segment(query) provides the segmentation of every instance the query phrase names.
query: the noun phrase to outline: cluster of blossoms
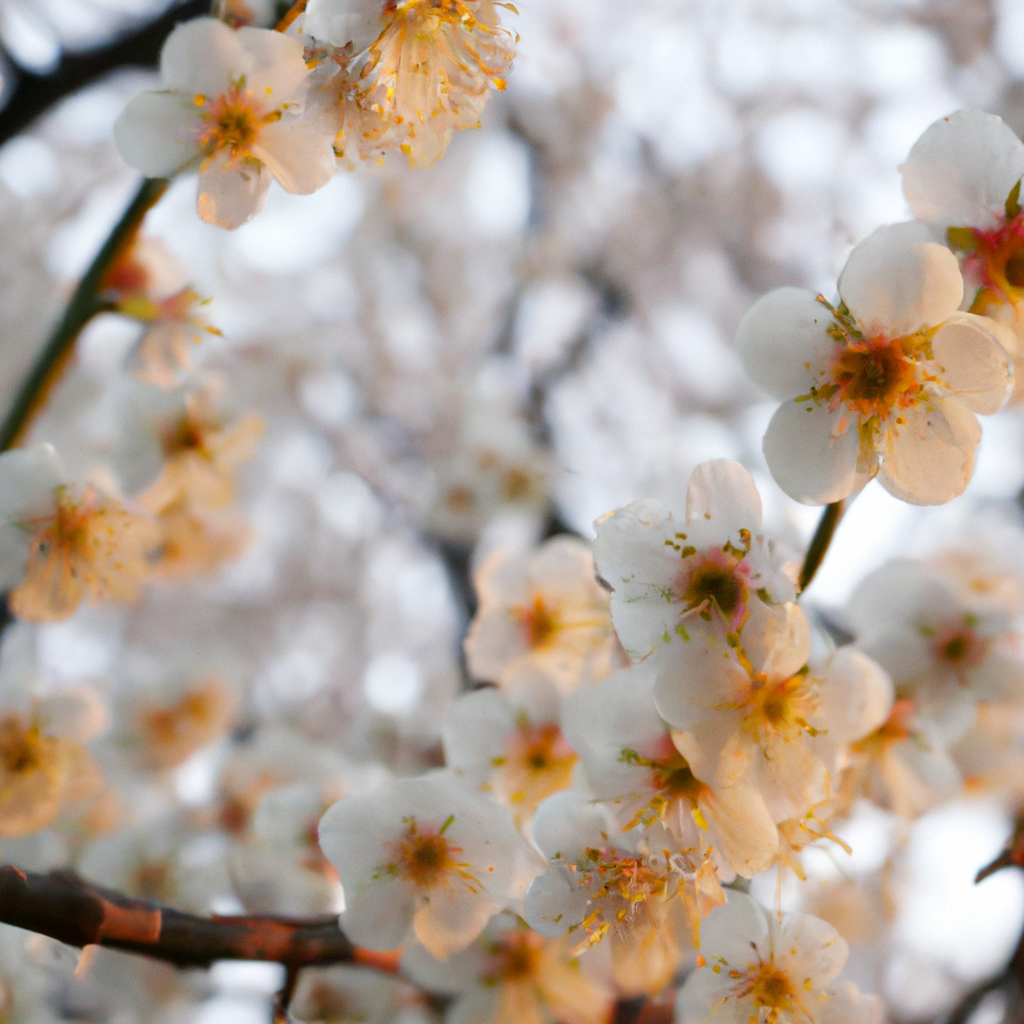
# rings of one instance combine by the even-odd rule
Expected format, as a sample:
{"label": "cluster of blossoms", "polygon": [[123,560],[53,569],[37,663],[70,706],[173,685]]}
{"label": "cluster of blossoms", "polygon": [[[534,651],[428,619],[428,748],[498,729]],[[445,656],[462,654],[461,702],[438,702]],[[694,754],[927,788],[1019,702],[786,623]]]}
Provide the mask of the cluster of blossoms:
{"label": "cluster of blossoms", "polygon": [[114,132],[125,160],[152,177],[169,177],[194,167],[200,174],[198,209],[203,220],[228,228],[239,227],[262,208],[273,179],[289,192],[307,194],[325,186],[338,168],[401,153],[412,166],[430,166],[444,153],[455,131],[476,126],[492,89],[504,89],[517,38],[500,20],[501,10],[512,5],[484,0],[311,0],[304,13],[282,32],[246,25],[237,29],[216,18],[196,19],[171,34],[160,59],[164,91],[141,94],[128,105]]}
{"label": "cluster of blossoms", "polygon": [[[243,552],[250,534],[235,505],[238,469],[253,458],[264,420],[223,412],[223,381],[193,373],[189,348],[208,333],[200,295],[156,242],[128,246],[98,284],[101,308],[134,322],[128,452],[77,480],[45,443],[0,454],[0,576],[15,620],[0,650],[0,833],[6,858],[31,867],[60,862],[113,889],[191,909],[273,914],[334,915],[366,961],[395,950],[401,981],[342,967],[304,974],[292,1011],[308,1020],[434,1018],[434,994],[447,998],[449,1024],[609,1024],[619,1000],[673,998],[676,1024],[879,1024],[883,1005],[841,976],[850,946],[826,914],[782,913],[783,882],[808,877],[808,849],[850,853],[843,828],[867,803],[906,823],[952,797],[995,792],[1017,811],[1024,736],[1023,574],[1006,569],[998,553],[967,547],[889,563],[863,580],[831,631],[801,604],[801,562],[764,532],[761,494],[750,472],[730,458],[701,462],[689,477],[684,508],[643,498],[597,519],[592,544],[572,535],[478,548],[463,665],[475,684],[441,711],[440,747],[410,750],[393,721],[343,743],[258,708],[261,697],[234,665],[125,659],[104,702],[94,686],[47,687],[27,625],[69,619],[84,605],[136,602],[145,589],[208,578]],[[852,249],[833,297],[783,287],[757,301],[738,326],[737,353],[752,380],[780,402],[762,442],[769,471],[786,495],[811,506],[847,502],[875,477],[895,497],[921,506],[949,502],[969,485],[982,432],[976,415],[995,415],[1014,394],[1014,360],[1024,344],[1024,144],[994,116],[962,111],[931,126],[902,168],[914,221],[880,228]],[[476,126],[492,89],[502,89],[517,41],[497,0],[310,0],[273,29],[255,26],[248,5],[233,3],[173,31],[160,57],[164,89],[133,98],[114,129],[122,156],[153,178],[199,171],[199,217],[223,228],[238,228],[262,208],[273,180],[292,193],[313,193],[343,168],[402,154],[413,167],[435,163],[456,131]],[[548,505],[551,465],[524,421],[483,404],[463,411],[454,453],[435,467],[430,531],[458,555],[500,511],[525,510],[533,528]],[[386,707],[424,680],[395,646],[366,673],[362,687]],[[327,627],[284,657],[274,680],[286,695],[318,685],[308,649],[328,647]],[[0,933],[0,971],[25,970],[17,1000],[31,1004],[35,977]],[[187,797],[190,769],[204,760],[212,791]],[[746,892],[772,873],[780,896],[768,907]],[[372,567],[375,584],[394,575],[397,558]],[[404,603],[428,604],[416,579]],[[333,693],[304,710],[330,712]],[[377,507],[363,484],[361,514]]]}

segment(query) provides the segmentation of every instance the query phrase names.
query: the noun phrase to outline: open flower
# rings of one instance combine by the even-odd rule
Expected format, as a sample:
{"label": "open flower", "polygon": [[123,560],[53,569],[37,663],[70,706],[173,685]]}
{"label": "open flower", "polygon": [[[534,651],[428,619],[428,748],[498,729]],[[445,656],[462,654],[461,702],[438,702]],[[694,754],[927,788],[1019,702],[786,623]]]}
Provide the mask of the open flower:
{"label": "open flower", "polygon": [[664,648],[653,656],[658,674],[654,692],[657,710],[677,731],[674,741],[696,777],[725,788],[742,782],[758,787],[775,821],[801,817],[809,808],[828,799],[831,780],[849,744],[865,736],[885,721],[892,703],[892,684],[880,667],[850,646],[837,651],[819,671],[807,667],[811,638],[799,609],[792,604],[789,611],[796,624],[789,639],[780,639],[767,660],[752,659],[744,648],[704,636]]}
{"label": "open flower", "polygon": [[235,229],[261,210],[273,177],[289,192],[308,194],[325,185],[336,169],[330,130],[316,119],[300,115],[308,76],[301,41],[270,30],[244,27],[236,31],[214,18],[197,18],[173,30],[160,54],[164,91],[138,94],[128,105],[115,125],[115,138],[123,159],[151,177],[168,177],[198,164],[200,175],[198,209],[203,221]]}
{"label": "open flower", "polygon": [[188,283],[183,269],[157,239],[137,238],[108,271],[101,284],[103,295],[115,306],[115,311],[142,324],[144,331],[129,360],[135,378],[157,387],[168,389],[178,385],[191,366],[190,349],[207,334],[220,335],[219,330],[205,322],[197,309],[205,302]]}
{"label": "open flower", "polygon": [[698,969],[688,977],[678,996],[676,1018],[679,1024],[702,1024],[706,1021],[727,1024],[875,1024],[882,1020],[882,1006],[876,998],[863,995],[853,984],[836,981],[849,953],[847,943],[830,924],[806,914],[773,915],[743,893],[731,892],[727,903],[712,913],[704,927]]}
{"label": "open flower", "polygon": [[940,561],[933,567],[907,558],[891,561],[864,579],[852,597],[846,613],[858,637],[857,645],[889,671],[899,699],[913,699],[917,714],[933,722],[949,743],[957,739],[971,726],[978,701],[1024,702],[1024,665],[1020,653],[1020,636],[1004,609],[986,607],[964,591],[956,577],[946,578]]}
{"label": "open flower", "polygon": [[355,62],[343,61],[337,88],[339,109],[344,115],[337,147],[348,154],[354,150],[346,136],[354,130],[360,137],[354,147],[368,153],[371,149],[401,151],[412,166],[430,166],[444,153],[455,131],[476,127],[492,88],[503,91],[518,37],[500,23],[500,9],[514,10],[513,5],[492,0],[376,0],[311,0],[305,22],[306,31],[339,48],[348,47],[359,55]]}
{"label": "open flower", "polygon": [[678,519],[656,500],[637,501],[596,521],[595,561],[600,575],[612,589],[612,619],[623,646],[635,661],[645,657],[657,646],[679,636],[708,629],[721,635],[736,633],[748,625],[750,633],[767,630],[768,620],[784,617],[781,603],[793,600],[795,588],[770,545],[761,535],[761,500],[752,478],[739,464],[729,460],[713,460],[695,468],[688,484],[685,519]]}
{"label": "open flower", "polygon": [[541,805],[533,821],[534,839],[551,864],[550,870],[535,880],[526,897],[526,921],[543,936],[557,937],[569,934],[577,937],[577,953],[605,940],[609,943],[615,981],[628,994],[659,992],[679,966],[694,922],[686,916],[692,912],[697,921],[725,899],[711,859],[697,850],[684,850],[667,832],[651,830],[640,845],[634,836],[624,836],[607,807],[593,802],[581,791],[568,791],[552,796]]}
{"label": "open flower", "polygon": [[954,254],[931,240],[926,226],[907,222],[878,229],[853,250],[839,279],[840,306],[832,306],[823,297],[799,288],[780,288],[761,298],[743,318],[736,339],[745,368],[754,381],[783,403],[771,420],[763,442],[764,453],[776,481],[793,499],[809,504],[827,504],[850,496],[876,475],[890,494],[914,504],[940,504],[960,495],[971,478],[981,430],[975,414],[992,414],[1001,408],[1012,380],[1006,328],[987,318],[959,311],[964,286]]}
{"label": "open flower", "polygon": [[126,509],[120,502],[91,486],[77,487],[67,483],[53,449],[46,445],[0,454],[0,490],[3,516],[0,520],[0,582],[11,590],[8,601],[15,616],[33,621],[61,620],[72,615],[84,599],[93,604],[107,598],[127,602],[135,600],[149,571],[148,556],[160,541],[157,524]]}
{"label": "open flower", "polygon": [[570,785],[577,756],[563,735],[559,722],[559,694],[544,677],[533,677],[504,690],[486,689],[463,696],[453,705],[444,728],[443,738],[447,765],[466,780],[492,793],[497,800],[512,809],[517,825],[527,822],[543,799]]}
{"label": "open flower", "polygon": [[99,698],[88,701],[70,693],[34,702],[25,714],[7,708],[0,710],[0,837],[12,838],[30,835],[50,825],[65,811],[95,796],[102,784],[100,770],[81,741],[92,738],[97,730],[89,723],[96,718],[93,707]]}
{"label": "open flower", "polygon": [[468,946],[480,933],[492,915],[503,909],[520,906],[528,884],[537,873],[536,856],[518,835],[507,810],[444,773],[397,781],[369,795],[345,797],[324,815],[319,830],[321,847],[340,875],[346,903],[341,925],[354,942],[372,949],[389,950],[402,946],[410,932],[435,956],[443,958]]}
{"label": "open flower", "polygon": [[708,843],[733,871],[748,878],[770,866],[778,851],[778,833],[759,791],[744,779],[720,789],[698,779],[672,740],[671,730],[656,712],[653,698],[654,674],[651,661],[618,672],[567,699],[563,718],[567,737],[578,752],[588,784],[597,798],[608,803],[623,831],[659,824],[690,848]]}
{"label": "open flower", "polygon": [[587,545],[572,537],[555,537],[528,554],[501,548],[486,559],[475,578],[480,605],[465,642],[469,671],[478,679],[509,684],[521,673],[539,672],[567,693],[611,670],[615,643],[607,595],[595,580],[593,558]]}
{"label": "open flower", "polygon": [[[976,110],[960,110],[933,123],[916,142],[902,168],[904,192],[915,218],[941,230],[948,245],[959,255],[968,293],[970,312],[994,318],[1010,328],[1017,343],[1010,351],[1015,359],[1021,354],[1024,337],[1024,215],[1020,201],[1020,184],[1024,169],[1024,145],[1012,129],[995,115]],[[1019,384],[1014,399],[1021,400]]]}

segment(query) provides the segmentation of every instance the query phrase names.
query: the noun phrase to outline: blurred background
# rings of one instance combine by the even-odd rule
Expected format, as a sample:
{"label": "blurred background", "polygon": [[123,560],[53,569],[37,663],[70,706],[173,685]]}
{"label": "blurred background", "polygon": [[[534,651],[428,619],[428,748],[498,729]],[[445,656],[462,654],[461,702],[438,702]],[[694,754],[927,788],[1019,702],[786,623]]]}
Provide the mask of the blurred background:
{"label": "blurred background", "polygon": [[[160,782],[125,781],[146,831],[214,806],[231,746],[273,725],[351,760],[370,783],[378,771],[414,772],[439,760],[439,729],[449,704],[466,684],[460,642],[473,608],[472,571],[489,551],[568,531],[590,538],[595,517],[641,496],[682,507],[690,469],[710,457],[737,458],[754,473],[765,501],[766,531],[800,551],[819,515],[788,500],[769,478],[759,447],[773,404],[746,382],[732,347],[736,324],[757,296],[778,284],[806,285],[830,296],[849,249],[881,223],[907,218],[897,166],[933,119],[965,106],[985,108],[1024,132],[1024,2],[1001,0],[517,0],[520,49],[506,92],[491,99],[480,130],[460,133],[436,168],[415,171],[392,165],[339,173],[319,194],[300,198],[273,188],[264,214],[231,235],[203,224],[195,214],[195,179],[176,182],[145,224],[184,265],[222,337],[209,337],[193,353],[199,377],[220,387],[224,408],[265,417],[266,437],[242,476],[241,504],[253,531],[247,551],[210,581],[152,588],[138,607],[85,609],[64,624],[12,627],[3,658],[31,657],[51,690],[93,683],[116,695],[182,665],[220,665],[240,693],[235,733],[201,748]],[[168,22],[161,0],[0,0],[0,138],[0,401],[11,396],[74,285],[138,185],[112,145],[111,126],[128,98],[159,81],[152,67]],[[881,812],[862,814],[844,831],[854,857],[812,857],[812,876],[879,878],[878,908],[848,911],[865,930],[854,954],[854,978],[885,995],[898,1018],[932,1020],[1011,955],[1024,920],[1024,883],[1007,872],[974,889],[973,873],[1000,850],[1011,825],[1001,806],[981,800],[942,807],[902,835]],[[923,552],[989,520],[1015,520],[1024,479],[1024,413],[1014,409],[987,420],[978,469],[967,494],[942,510],[914,510],[872,485],[856,500],[807,599],[834,623],[859,579],[890,556]],[[33,440],[53,441],[75,475],[113,471],[128,493],[148,481],[131,450],[135,396],[122,362],[137,336],[120,318],[99,317],[81,340],[78,359],[33,430]],[[182,1018],[231,1024],[261,1019],[275,968],[228,966],[181,1012]],[[207,886],[178,895],[185,904],[233,909],[216,835],[167,827],[162,856]],[[68,981],[67,1010],[83,1019],[141,1020],[143,1002]],[[67,861],[67,841],[52,832],[3,844],[0,855],[38,870]],[[982,1002],[974,1024],[999,1020],[1000,1006]],[[774,899],[774,874],[754,889]]]}

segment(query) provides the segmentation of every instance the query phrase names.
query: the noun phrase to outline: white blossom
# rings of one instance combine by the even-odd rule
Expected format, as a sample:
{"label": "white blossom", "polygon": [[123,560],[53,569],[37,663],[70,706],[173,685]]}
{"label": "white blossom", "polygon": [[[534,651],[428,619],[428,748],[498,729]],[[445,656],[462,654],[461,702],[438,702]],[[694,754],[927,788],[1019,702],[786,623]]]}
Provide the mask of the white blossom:
{"label": "white blossom", "polygon": [[498,910],[520,906],[527,886],[537,871],[533,853],[516,832],[508,811],[445,773],[397,781],[367,795],[346,797],[325,813],[319,832],[322,849],[339,872],[346,899],[341,925],[354,942],[372,949],[389,950],[403,945],[411,931],[433,955],[443,958],[469,945]]}
{"label": "white blossom", "polygon": [[875,998],[863,995],[850,983],[836,980],[848,956],[847,942],[826,922],[805,914],[774,915],[743,893],[731,892],[727,903],[712,913],[704,926],[698,970],[690,975],[679,992],[675,1017],[680,1024],[799,1024],[881,1024],[882,1006]]}
{"label": "white blossom", "polygon": [[892,495],[915,504],[941,504],[961,494],[970,480],[981,434],[976,414],[994,414],[1004,403],[1012,377],[1006,328],[987,318],[959,311],[964,286],[954,255],[933,241],[924,225],[909,223],[881,227],[853,249],[839,280],[840,305],[833,306],[809,290],[780,288],[761,298],[746,315],[738,328],[737,343],[745,368],[755,382],[783,404],[772,417],[762,446],[775,480],[793,499],[809,504],[827,504],[848,497],[876,476]]}
{"label": "white blossom", "polygon": [[335,171],[331,131],[314,118],[300,116],[308,76],[301,41],[267,29],[243,27],[235,31],[215,18],[198,18],[179,27],[168,38],[161,55],[162,92],[144,92],[131,101],[115,125],[115,140],[124,159],[151,177],[169,177],[197,165],[200,173],[198,209],[202,219],[225,228],[237,228],[262,209],[272,178],[292,193],[311,193],[325,184]]}
{"label": "white blossom", "polygon": [[717,460],[698,465],[688,483],[685,519],[678,519],[658,501],[638,501],[598,519],[594,551],[598,572],[612,589],[612,619],[623,646],[635,660],[645,657],[657,646],[689,632],[737,633],[744,628],[752,634],[770,629],[770,621],[785,617],[782,603],[793,599],[795,588],[772,544],[761,533],[761,500],[751,477],[737,462]]}

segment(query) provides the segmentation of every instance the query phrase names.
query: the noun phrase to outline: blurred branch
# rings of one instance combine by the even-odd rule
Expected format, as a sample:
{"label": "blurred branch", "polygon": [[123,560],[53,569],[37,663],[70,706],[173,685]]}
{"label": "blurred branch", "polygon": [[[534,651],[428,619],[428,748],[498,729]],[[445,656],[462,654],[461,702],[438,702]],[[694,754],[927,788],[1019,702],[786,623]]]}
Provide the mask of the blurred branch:
{"label": "blurred branch", "polygon": [[216,961],[228,959],[283,963],[292,978],[299,967],[322,964],[357,963],[392,972],[397,971],[397,958],[390,954],[376,954],[356,948],[340,929],[337,916],[303,919],[275,917],[200,917],[165,908],[89,884],[71,872],[57,871],[46,875],[28,873],[8,865],[0,867],[0,922],[41,934],[78,948],[96,945],[145,956],[182,967],[208,967]]}
{"label": "blurred branch", "polygon": [[810,585],[822,564],[846,507],[846,501],[840,501],[826,506],[807,551],[798,582],[798,591],[802,592]]}
{"label": "blurred branch", "polygon": [[145,215],[166,191],[168,181],[161,179],[146,179],[80,282],[61,319],[16,396],[10,411],[0,425],[0,453],[16,446],[60,377],[74,349],[75,342],[84,327],[104,306],[100,294],[103,278],[117,259],[132,242]]}
{"label": "blurred branch", "polygon": [[210,13],[210,0],[182,0],[156,19],[116,39],[105,46],[79,53],[69,53],[64,55],[52,73],[41,76],[18,68],[16,84],[0,114],[0,144],[27,128],[41,115],[60,100],[117,69],[124,67],[156,67],[164,40],[179,22]]}

